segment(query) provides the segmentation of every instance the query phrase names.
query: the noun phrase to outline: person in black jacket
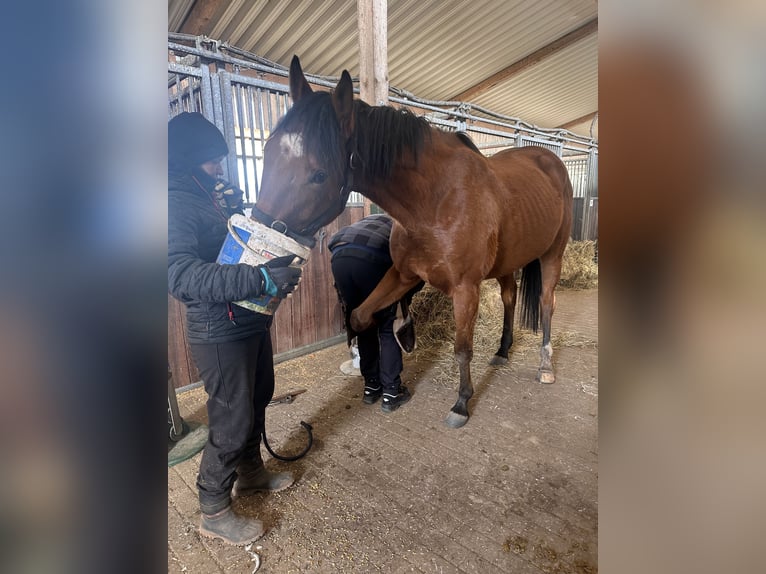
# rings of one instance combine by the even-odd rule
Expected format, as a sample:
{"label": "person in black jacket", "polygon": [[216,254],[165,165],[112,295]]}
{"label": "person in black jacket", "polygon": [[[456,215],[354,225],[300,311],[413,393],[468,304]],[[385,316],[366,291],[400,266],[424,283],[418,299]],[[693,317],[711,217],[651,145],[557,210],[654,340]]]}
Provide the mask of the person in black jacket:
{"label": "person in black jacket", "polygon": [[170,120],[168,126],[169,201],[168,206],[168,271],[169,293],[186,305],[186,333],[191,351],[208,395],[207,406],[209,437],[203,452],[197,482],[202,516],[199,533],[237,545],[248,544],[264,534],[264,526],[259,520],[235,514],[231,508],[232,491],[240,495],[260,490],[277,491],[289,487],[294,481],[292,474],[270,472],[263,464],[260,448],[265,420],[265,409],[274,394],[274,372],[270,328],[273,318],[230,303],[267,294],[281,298],[288,296],[298,285],[301,270],[285,266],[218,265],[216,259],[227,234],[227,220],[234,213],[243,213],[243,193],[236,188],[223,182],[221,162],[228,153],[228,148],[220,131],[201,114],[184,112]]}
{"label": "person in black jacket", "polygon": [[[330,240],[328,248],[332,254],[331,265],[336,287],[344,312],[347,330],[351,311],[362,303],[376,287],[393,263],[390,255],[389,240],[393,221],[387,214],[374,214],[338,231]],[[389,414],[411,399],[410,391],[402,382],[400,374],[403,368],[401,349],[393,332],[398,302],[373,314],[376,324],[363,332],[357,334],[361,373],[365,382],[363,400],[364,404],[374,404],[382,396],[381,410]],[[414,294],[423,286],[423,281],[403,297],[408,303]],[[413,348],[405,348],[409,353]]]}

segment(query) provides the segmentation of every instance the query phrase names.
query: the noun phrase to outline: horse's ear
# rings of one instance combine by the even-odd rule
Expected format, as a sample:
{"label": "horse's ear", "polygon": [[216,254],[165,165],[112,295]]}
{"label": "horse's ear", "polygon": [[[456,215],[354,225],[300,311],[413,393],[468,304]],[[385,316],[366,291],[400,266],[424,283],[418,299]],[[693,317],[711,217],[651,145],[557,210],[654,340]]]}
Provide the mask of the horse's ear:
{"label": "horse's ear", "polygon": [[298,56],[294,55],[291,62],[289,74],[290,94],[294,104],[295,103],[312,92],[312,90],[303,73]]}
{"label": "horse's ear", "polygon": [[351,137],[354,129],[353,102],[353,86],[350,74],[346,69],[342,73],[340,80],[333,93],[332,99],[335,112],[340,125],[343,136],[347,138]]}

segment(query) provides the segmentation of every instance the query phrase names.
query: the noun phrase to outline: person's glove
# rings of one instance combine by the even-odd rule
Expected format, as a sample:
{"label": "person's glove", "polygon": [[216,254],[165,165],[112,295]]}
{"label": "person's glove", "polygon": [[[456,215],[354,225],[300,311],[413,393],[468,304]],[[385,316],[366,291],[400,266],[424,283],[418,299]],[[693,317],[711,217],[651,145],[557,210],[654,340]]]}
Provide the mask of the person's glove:
{"label": "person's glove", "polygon": [[220,207],[226,210],[230,213],[242,213],[244,206],[244,192],[232,184],[224,180],[218,180],[213,189],[213,197]]}
{"label": "person's glove", "polygon": [[288,255],[270,260],[264,265],[258,267],[263,279],[263,285],[262,292],[274,297],[281,299],[285,298],[295,290],[300,280],[302,272],[301,268],[289,267],[289,265],[296,257],[292,255]]}

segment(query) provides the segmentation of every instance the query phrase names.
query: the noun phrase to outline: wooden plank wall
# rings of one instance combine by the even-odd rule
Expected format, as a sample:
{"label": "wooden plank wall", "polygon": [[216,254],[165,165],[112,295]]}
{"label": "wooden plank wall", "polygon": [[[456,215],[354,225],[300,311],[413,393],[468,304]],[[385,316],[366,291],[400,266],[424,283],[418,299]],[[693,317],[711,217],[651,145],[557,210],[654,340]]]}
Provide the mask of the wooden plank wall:
{"label": "wooden plank wall", "polygon": [[[282,303],[275,314],[272,333],[275,354],[283,353],[332,338],[344,332],[342,315],[333,283],[327,246],[332,235],[341,228],[361,219],[363,215],[363,206],[350,206],[338,218],[324,228],[325,236],[314,248],[305,267],[300,285],[293,296]],[[173,376],[174,387],[178,388],[199,381],[199,375],[189,350],[185,335],[185,308],[183,304],[169,296],[168,301],[168,360]]]}

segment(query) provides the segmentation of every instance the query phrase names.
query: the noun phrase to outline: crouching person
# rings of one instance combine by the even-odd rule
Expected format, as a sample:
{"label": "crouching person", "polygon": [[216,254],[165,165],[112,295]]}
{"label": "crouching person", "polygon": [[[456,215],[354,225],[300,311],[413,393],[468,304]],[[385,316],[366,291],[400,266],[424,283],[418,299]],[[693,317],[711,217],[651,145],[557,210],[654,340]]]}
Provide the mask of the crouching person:
{"label": "crouching person", "polygon": [[[386,214],[374,214],[338,231],[330,240],[328,247],[331,252],[331,266],[336,288],[344,311],[347,331],[351,311],[362,303],[376,287],[393,263],[390,254],[389,241],[393,220]],[[401,350],[394,333],[394,324],[398,302],[374,314],[375,324],[364,332],[357,334],[361,373],[364,379],[363,403],[373,404],[382,397],[381,410],[387,413],[392,412],[410,400],[411,394],[400,378],[403,367]],[[410,299],[414,293],[422,287],[422,283],[406,295],[404,299]]]}
{"label": "crouching person", "polygon": [[259,539],[266,532],[260,520],[234,514],[231,508],[231,494],[246,494],[255,491],[280,491],[294,483],[293,474],[272,472],[265,468],[260,449],[265,420],[265,410],[274,392],[274,372],[270,331],[272,317],[254,312],[230,303],[267,294],[281,298],[288,296],[297,286],[302,271],[285,266],[218,265],[215,260],[227,235],[227,221],[232,214],[243,213],[242,192],[231,186],[219,186],[223,173],[221,162],[229,152],[221,132],[199,113],[182,113],[168,123],[169,194],[168,213],[168,277],[170,293],[186,305],[187,335],[193,357],[208,395],[207,406],[209,437],[203,452],[197,482],[201,512],[200,533],[238,546]]}

